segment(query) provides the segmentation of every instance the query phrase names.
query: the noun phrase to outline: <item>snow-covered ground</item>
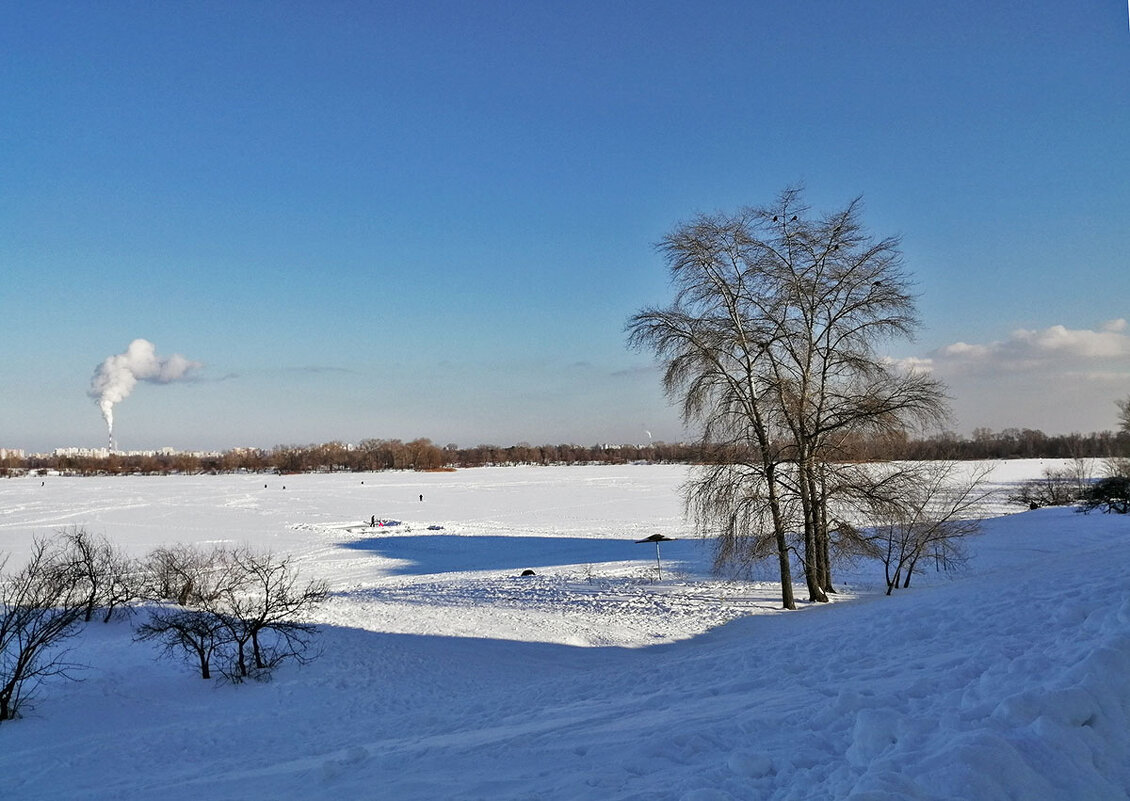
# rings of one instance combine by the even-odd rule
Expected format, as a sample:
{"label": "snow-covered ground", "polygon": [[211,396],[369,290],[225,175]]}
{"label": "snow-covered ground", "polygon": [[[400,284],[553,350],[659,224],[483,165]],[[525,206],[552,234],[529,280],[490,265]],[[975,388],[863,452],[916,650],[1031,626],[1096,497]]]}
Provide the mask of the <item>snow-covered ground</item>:
{"label": "snow-covered ground", "polygon": [[[687,468],[675,466],[485,468],[447,473],[0,479],[0,550],[21,562],[32,536],[79,524],[140,555],[157,545],[184,542],[241,542],[297,556],[304,576],[328,579],[334,593],[319,614],[321,656],[309,665],[286,665],[270,683],[236,686],[200,680],[187,665],[156,660],[153,645],[132,642],[129,622],[91,625],[73,642],[83,681],[49,685],[25,719],[0,725],[0,799],[685,799],[1124,799],[1130,793],[1130,518],[1053,509],[990,518],[966,572],[884,598],[880,567],[860,564],[847,573],[836,602],[782,614],[773,582],[728,580],[709,575],[710,553],[683,521],[677,493]],[[1017,480],[1039,476],[1047,461],[1000,463],[990,479],[1002,497]],[[684,538],[661,545],[662,579],[656,573],[655,548],[633,542],[655,533]],[[371,516],[400,524],[371,528]]]}

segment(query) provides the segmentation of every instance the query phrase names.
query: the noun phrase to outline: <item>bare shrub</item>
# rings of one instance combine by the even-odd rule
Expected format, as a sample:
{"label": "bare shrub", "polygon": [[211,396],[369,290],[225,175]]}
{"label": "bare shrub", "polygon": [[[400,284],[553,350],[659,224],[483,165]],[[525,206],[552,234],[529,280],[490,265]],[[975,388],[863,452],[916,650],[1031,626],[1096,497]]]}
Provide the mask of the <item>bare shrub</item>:
{"label": "bare shrub", "polygon": [[[247,548],[239,548],[224,554],[230,569],[230,580],[225,583],[213,607],[226,621],[236,646],[236,666],[240,677],[247,677],[254,670],[257,675],[262,675],[288,659],[305,662],[314,630],[313,626],[302,621],[327,597],[326,583],[318,581],[301,582],[291,557],[279,557],[269,552],[257,552]],[[246,642],[251,644],[251,665],[247,664]]]}
{"label": "bare shrub", "polygon": [[84,527],[74,526],[59,532],[64,558],[70,563],[75,573],[79,591],[86,596],[83,620],[88,623],[96,610],[103,610],[103,622],[109,622],[117,610],[128,609],[127,605],[137,597],[137,566],[119,549],[103,536],[90,534]]}
{"label": "bare shrub", "polygon": [[183,656],[196,660],[202,679],[211,679],[211,661],[218,650],[222,649],[226,642],[226,631],[220,619],[206,611],[176,607],[163,607],[152,611],[148,621],[137,627],[136,635],[138,640],[157,640],[163,647],[163,652],[170,656]]}
{"label": "bare shrub", "polygon": [[244,547],[232,549],[217,547],[207,550],[181,545],[154,551],[147,560],[149,577],[146,584],[150,599],[163,603],[138,630],[138,639],[161,641],[166,654],[179,653],[198,663],[203,678],[210,678],[212,663],[217,660],[222,674],[231,681],[268,677],[272,669],[288,659],[307,662],[315,628],[303,620],[328,594],[324,582],[301,582],[290,557],[279,557]]}
{"label": "bare shrub", "polygon": [[1081,511],[1088,513],[1096,509],[1100,509],[1106,513],[1112,513],[1125,514],[1130,513],[1130,477],[1119,475],[1101,479],[1087,489],[1080,502]]}
{"label": "bare shrub", "polygon": [[158,548],[151,552],[143,561],[140,593],[142,598],[152,601],[174,603],[180,606],[197,605],[202,598],[213,592],[210,579],[216,572],[219,549],[206,550],[186,544],[176,544],[171,546]]}
{"label": "bare shrub", "polygon": [[28,562],[19,570],[9,574],[2,573],[7,560],[0,561],[0,721],[13,719],[45,679],[58,676],[70,678],[70,673],[76,666],[66,661],[67,651],[59,646],[73,635],[87,608],[88,596],[80,585],[79,577],[58,540],[36,539]]}
{"label": "bare shrub", "polygon": [[900,470],[886,484],[886,493],[873,497],[871,539],[875,556],[883,563],[888,596],[897,588],[909,588],[913,575],[931,563],[938,572],[956,570],[966,563],[964,540],[980,532],[980,506],[988,495],[980,487],[990,468],[982,468],[965,478],[958,477],[959,467],[953,463],[935,462],[917,465]]}
{"label": "bare shrub", "polygon": [[1093,478],[1092,472],[1086,460],[1076,458],[1071,465],[1061,468],[1046,468],[1041,478],[1029,480],[1020,485],[1017,491],[1008,496],[1010,501],[1021,504],[1033,509],[1048,506],[1065,506],[1074,504],[1084,495]]}

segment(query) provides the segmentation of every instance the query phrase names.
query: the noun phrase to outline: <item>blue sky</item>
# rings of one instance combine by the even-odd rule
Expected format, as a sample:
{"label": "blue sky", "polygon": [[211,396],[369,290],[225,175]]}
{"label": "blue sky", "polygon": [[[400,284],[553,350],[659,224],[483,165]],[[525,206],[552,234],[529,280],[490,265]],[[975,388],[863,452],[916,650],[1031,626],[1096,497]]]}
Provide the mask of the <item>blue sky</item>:
{"label": "blue sky", "polygon": [[118,446],[204,448],[424,436],[443,444],[675,440],[685,436],[648,354],[626,350],[623,324],[638,308],[670,299],[666,269],[653,244],[693,214],[771,202],[784,186],[802,182],[815,209],[833,210],[862,194],[865,221],[877,235],[901,234],[906,265],[918,283],[923,328],[915,342],[894,344],[890,355],[924,364],[952,387],[956,431],[1014,426],[1057,432],[1114,428],[1117,400],[1130,391],[1130,278],[1130,25],[1121,0],[1062,2],[800,2],[213,2],[49,2],[6,5],[0,41],[0,447],[101,446],[107,430],[88,390],[95,367],[139,337],[201,365],[186,381],[140,385],[114,409]]}

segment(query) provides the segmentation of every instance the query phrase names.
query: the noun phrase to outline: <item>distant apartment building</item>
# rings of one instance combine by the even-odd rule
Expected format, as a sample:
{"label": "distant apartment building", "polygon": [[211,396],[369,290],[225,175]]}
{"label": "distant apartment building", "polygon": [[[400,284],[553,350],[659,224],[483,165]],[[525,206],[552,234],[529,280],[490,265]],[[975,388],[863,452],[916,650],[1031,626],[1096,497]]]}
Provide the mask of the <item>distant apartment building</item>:
{"label": "distant apartment building", "polygon": [[52,456],[59,458],[66,457],[85,458],[95,458],[102,459],[109,458],[111,451],[107,448],[88,448],[67,447],[53,449]]}
{"label": "distant apartment building", "polygon": [[164,447],[153,450],[133,450],[129,451],[113,450],[104,447],[100,448],[88,448],[66,447],[54,449],[50,455],[55,458],[61,458],[66,457],[81,458],[105,459],[112,456],[123,457],[149,457],[162,456],[169,457],[182,455],[200,458],[217,458],[223,455],[221,451],[183,451],[170,447]]}

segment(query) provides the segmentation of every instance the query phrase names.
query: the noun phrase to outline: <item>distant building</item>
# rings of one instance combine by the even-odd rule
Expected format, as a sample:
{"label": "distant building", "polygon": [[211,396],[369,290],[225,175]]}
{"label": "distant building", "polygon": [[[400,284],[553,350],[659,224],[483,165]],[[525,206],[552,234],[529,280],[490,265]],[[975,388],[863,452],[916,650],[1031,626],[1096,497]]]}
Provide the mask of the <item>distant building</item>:
{"label": "distant building", "polygon": [[55,448],[52,454],[55,458],[66,457],[89,458],[106,459],[112,454],[109,448],[98,448],[94,449],[88,448],[67,447],[67,448]]}

